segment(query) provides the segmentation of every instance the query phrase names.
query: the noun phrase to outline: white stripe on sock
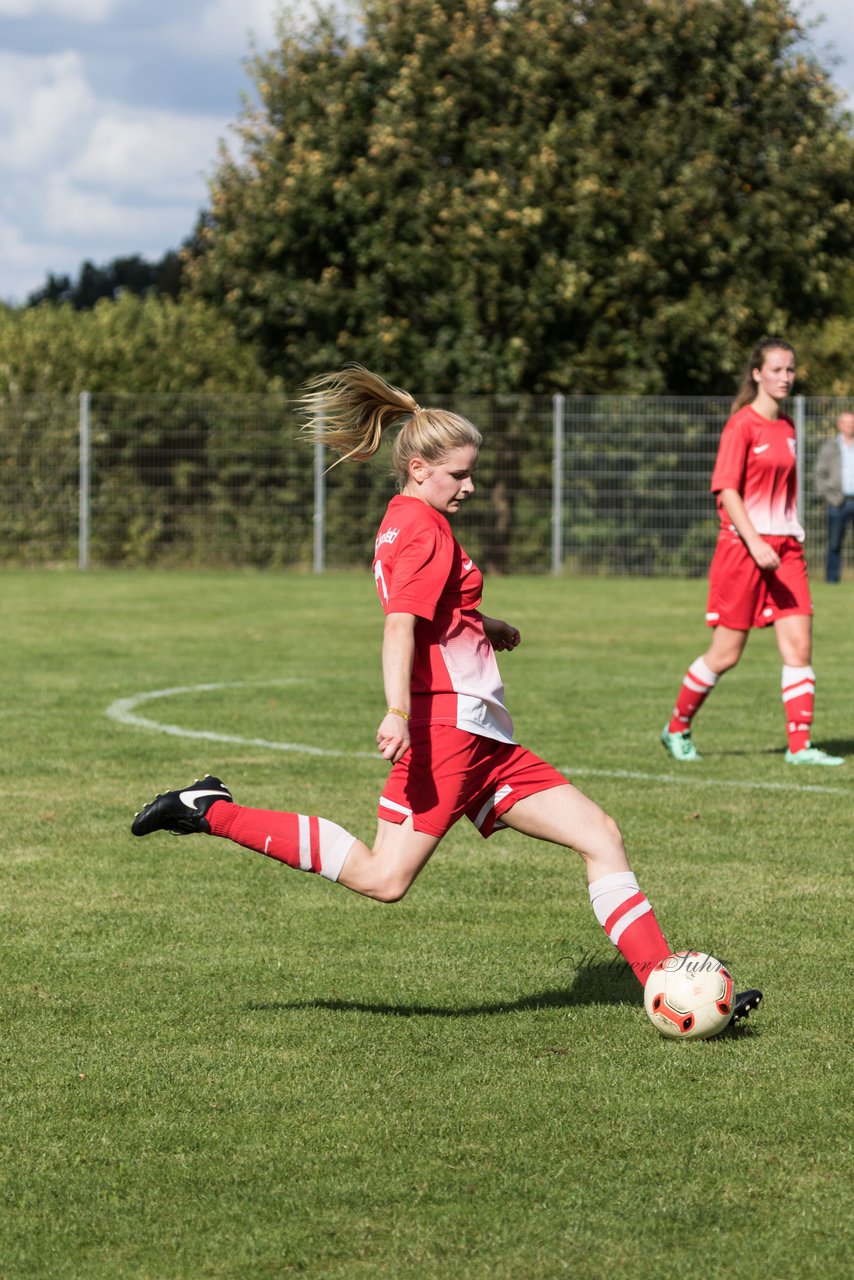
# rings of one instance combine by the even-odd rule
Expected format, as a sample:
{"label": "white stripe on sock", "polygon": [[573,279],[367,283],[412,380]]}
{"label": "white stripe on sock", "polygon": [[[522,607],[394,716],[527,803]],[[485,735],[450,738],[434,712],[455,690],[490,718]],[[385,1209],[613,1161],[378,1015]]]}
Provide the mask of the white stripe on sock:
{"label": "white stripe on sock", "polygon": [[630,871],[611,874],[601,877],[589,885],[589,895],[592,908],[599,924],[604,928],[608,919],[621,904],[640,891],[636,876]]}
{"label": "white stripe on sock", "polygon": [[706,664],[702,656],[693,662],[689,668],[689,673],[702,682],[707,687],[714,687],[720,677],[720,673],[713,672]]}
{"label": "white stripe on sock", "polygon": [[310,840],[310,830],[309,819],[307,815],[298,814],[299,846],[300,869],[304,871],[312,871]]}
{"label": "white stripe on sock", "polygon": [[613,945],[617,945],[621,936],[627,927],[652,909],[649,900],[645,899],[621,917],[608,936]]}
{"label": "white stripe on sock", "polygon": [[784,688],[782,694],[783,701],[786,702],[803,694],[808,693],[814,693],[815,689],[815,685],[814,681],[806,680],[799,684]]}

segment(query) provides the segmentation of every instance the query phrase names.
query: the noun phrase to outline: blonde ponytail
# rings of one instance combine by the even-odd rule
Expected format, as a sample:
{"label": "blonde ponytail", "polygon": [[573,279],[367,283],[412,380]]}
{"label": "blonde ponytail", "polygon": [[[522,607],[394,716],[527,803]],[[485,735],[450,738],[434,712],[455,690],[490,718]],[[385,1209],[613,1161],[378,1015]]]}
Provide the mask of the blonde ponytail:
{"label": "blonde ponytail", "polygon": [[357,364],[351,364],[337,372],[321,376],[312,382],[300,402],[307,418],[303,431],[340,456],[333,465],[345,460],[366,461],[380,449],[385,432],[399,426],[392,453],[393,472],[402,490],[409,478],[409,462],[416,456],[435,466],[451,449],[467,445],[480,449],[482,435],[467,419],[444,410],[422,408],[408,392],[392,385],[376,374]]}

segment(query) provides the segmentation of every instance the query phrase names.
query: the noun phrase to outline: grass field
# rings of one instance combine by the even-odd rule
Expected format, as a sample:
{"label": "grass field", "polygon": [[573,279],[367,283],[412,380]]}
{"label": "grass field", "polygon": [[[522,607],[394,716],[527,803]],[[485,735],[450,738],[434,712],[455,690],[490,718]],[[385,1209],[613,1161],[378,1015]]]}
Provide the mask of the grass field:
{"label": "grass field", "polygon": [[[684,670],[704,646],[704,582],[508,579],[488,583],[487,609],[520,625],[524,645],[501,663],[520,739],[569,773],[621,823],[634,867],[673,946],[708,949],[732,965],[738,984],[762,986],[766,1003],[750,1023],[709,1043],[668,1043],[647,1022],[635,980],[616,962],[590,911],[579,859],[506,832],[485,843],[467,825],[454,829],[403,903],[386,908],[211,838],[129,837],[131,816],[153,792],[217,772],[244,803],[323,814],[370,838],[384,766],[371,756],[383,704],[377,666],[381,619],[370,576],[4,572],[3,603],[2,1113],[0,1263],[1,1280],[184,1280],[292,1277],[473,1280],[840,1277],[850,1273],[850,862],[854,759],[835,771],[785,767],[779,664],[770,634],[753,636],[742,665],[722,682],[697,721],[701,766],[670,763],[656,741]],[[817,743],[854,758],[854,586],[816,587]]]}

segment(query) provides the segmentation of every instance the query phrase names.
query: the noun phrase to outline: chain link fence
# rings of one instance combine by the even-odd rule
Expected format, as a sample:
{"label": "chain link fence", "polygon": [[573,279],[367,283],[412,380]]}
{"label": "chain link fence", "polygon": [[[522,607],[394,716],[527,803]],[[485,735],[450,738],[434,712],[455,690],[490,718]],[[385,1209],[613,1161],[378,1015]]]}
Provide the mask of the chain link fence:
{"label": "chain link fence", "polygon": [[[371,559],[375,530],[394,488],[385,452],[369,463],[345,463],[326,471],[332,459],[300,436],[296,405],[285,396],[85,395],[16,397],[0,400],[0,562],[8,566],[125,567],[247,567],[315,570],[364,567]],[[487,572],[694,576],[706,574],[718,529],[709,483],[720,433],[729,412],[729,397],[451,396],[433,402],[472,419],[485,435],[473,497],[456,524],[466,549]],[[825,549],[825,506],[813,494],[814,455],[847,404],[840,399],[795,397],[790,409],[798,424],[801,515],[814,568]]]}

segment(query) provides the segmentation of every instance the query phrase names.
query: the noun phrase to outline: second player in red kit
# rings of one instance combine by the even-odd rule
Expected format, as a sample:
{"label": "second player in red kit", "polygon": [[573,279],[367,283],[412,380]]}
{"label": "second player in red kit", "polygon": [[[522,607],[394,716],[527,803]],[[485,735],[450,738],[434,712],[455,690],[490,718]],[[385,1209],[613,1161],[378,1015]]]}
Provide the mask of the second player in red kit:
{"label": "second player in red kit", "polygon": [[692,738],[693,719],[723,674],[739,662],[751,630],[773,625],[782,663],[781,689],[787,736],[786,762],[794,765],[839,766],[844,760],[811,744],[815,697],[815,674],[812,667],[812,603],[803,551],[804,531],[797,517],[796,433],[793,422],[780,409],[795,382],[795,353],[789,344],[775,337],[760,342],[751,354],[730,417],[723,430],[711,482],[720,520],[719,538],[710,569],[706,622],[713,630],[710,648],[692,663],[683,680],[672,714],[660,737],[665,748],[675,760],[692,763],[701,759]]}

